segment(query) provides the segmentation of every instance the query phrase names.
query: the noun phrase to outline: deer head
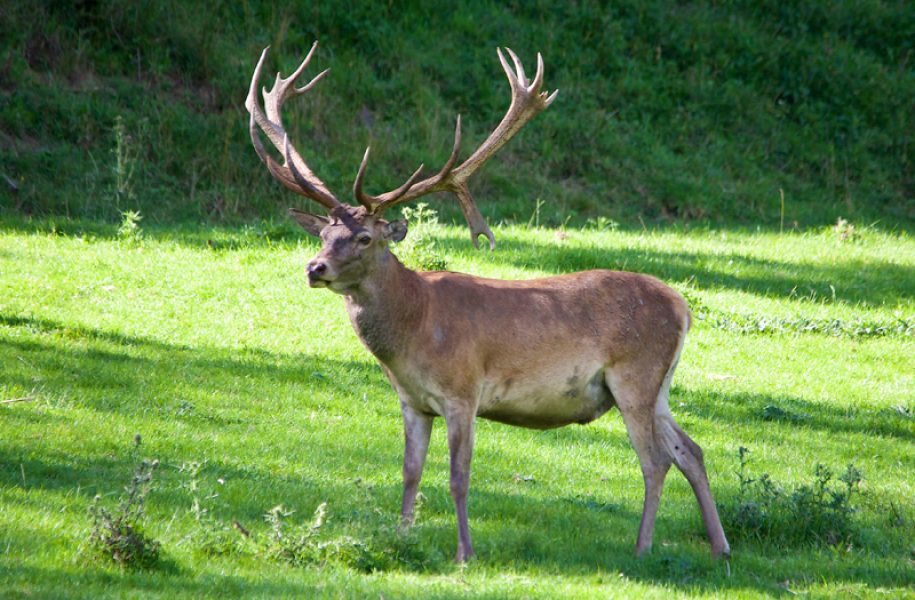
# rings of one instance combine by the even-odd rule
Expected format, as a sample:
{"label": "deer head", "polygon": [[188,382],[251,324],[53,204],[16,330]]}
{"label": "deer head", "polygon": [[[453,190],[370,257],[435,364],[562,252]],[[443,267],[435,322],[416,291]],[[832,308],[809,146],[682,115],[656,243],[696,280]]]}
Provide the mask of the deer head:
{"label": "deer head", "polygon": [[341,205],[332,210],[327,218],[290,208],[290,215],[308,232],[321,238],[323,243],[321,251],[307,265],[308,282],[311,287],[327,287],[334,291],[344,293],[352,289],[366,279],[374,266],[389,259],[388,243],[402,240],[407,232],[407,223],[403,220],[389,222],[377,215],[369,213],[366,208]]}
{"label": "deer head", "polygon": [[[309,285],[343,291],[360,279],[386,253],[388,242],[402,240],[408,230],[404,221],[389,222],[380,217],[385,210],[433,192],[448,191],[455,194],[471,231],[471,239],[476,247],[480,235],[486,236],[491,250],[495,244],[493,234],[480,214],[467,185],[471,176],[529,121],[551,104],[559,90],[549,94],[541,91],[544,70],[542,57],[537,54],[537,70],[533,80],[528,80],[520,61],[512,50],[505,48],[515,68],[510,67],[500,48],[497,54],[511,87],[511,103],[504,117],[486,140],[462,164],[456,165],[461,141],[461,118],[457,117],[452,151],[447,161],[436,174],[421,180],[423,164],[399,188],[376,195],[366,194],[363,187],[370,148],[366,149],[352,189],[358,206],[341,203],[320,179],[311,171],[301,155],[291,143],[281,120],[281,106],[290,97],[304,94],[329,72],[324,70],[303,87],[295,87],[295,83],[310,62],[317,46],[316,41],[305,58],[292,75],[285,79],[278,73],[272,91],[263,90],[264,112],[257,101],[257,87],[269,48],[264,49],[254,71],[245,105],[250,114],[249,129],[255,150],[272,175],[285,187],[317,202],[328,210],[326,217],[290,208],[290,215],[307,231],[323,240],[322,251],[308,264]],[[283,157],[283,164],[279,163],[266,151],[258,133],[259,127]]]}

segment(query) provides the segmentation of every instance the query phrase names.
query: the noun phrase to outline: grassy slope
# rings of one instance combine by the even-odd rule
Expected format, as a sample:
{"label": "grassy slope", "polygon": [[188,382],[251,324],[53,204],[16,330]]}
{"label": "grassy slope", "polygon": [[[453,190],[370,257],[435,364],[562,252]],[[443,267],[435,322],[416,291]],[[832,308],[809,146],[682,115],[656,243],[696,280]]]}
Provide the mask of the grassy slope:
{"label": "grassy slope", "polygon": [[[264,536],[263,512],[280,503],[296,510],[293,522],[304,522],[321,501],[329,502],[328,535],[373,540],[394,525],[400,491],[401,433],[397,403],[377,366],[357,342],[336,296],[304,287],[300,267],[315,249],[311,241],[271,240],[253,230],[153,230],[139,246],[114,240],[111,229],[88,225],[84,235],[49,233],[50,226],[8,221],[0,237],[0,398],[35,394],[35,402],[0,406],[0,587],[16,595],[258,596],[355,594],[397,596],[669,597],[675,595],[769,596],[792,590],[821,595],[887,593],[902,595],[913,586],[911,537],[915,436],[912,332],[873,337],[832,336],[816,333],[741,334],[700,319],[691,333],[673,390],[674,414],[703,447],[719,504],[734,503],[737,446],[750,446],[756,469],[783,483],[810,482],[814,463],[823,462],[838,470],[852,462],[866,474],[860,546],[836,551],[735,540],[729,578],[723,563],[711,563],[694,500],[684,478],[673,472],[664,491],[654,553],[640,561],[630,556],[642,501],[639,468],[616,412],[589,426],[535,432],[482,422],[479,429],[470,507],[479,561],[462,570],[448,563],[455,544],[443,426],[437,425],[422,490],[426,497],[416,535],[426,569],[401,568],[367,575],[346,568],[290,568],[247,554],[210,558],[197,552],[184,462],[207,461],[200,480],[205,494],[217,490],[213,516],[226,523],[235,519]],[[707,314],[802,315],[888,322],[915,314],[915,245],[909,236],[868,232],[841,243],[832,232],[778,235],[715,231],[626,233],[540,230],[501,228],[498,253],[473,253],[459,228],[437,229],[451,267],[491,276],[526,277],[599,265],[651,272],[677,284]],[[93,561],[84,549],[89,527],[86,507],[97,492],[112,502],[135,464],[129,442],[138,431],[145,439],[141,454],[163,461],[148,506],[150,529],[163,543],[169,566],[151,573],[123,572]],[[765,420],[766,406],[779,406],[797,419]]]}
{"label": "grassy slope", "polygon": [[[293,136],[331,187],[345,197],[366,143],[374,145],[370,189],[393,186],[421,162],[431,166],[444,159],[455,113],[464,114],[466,156],[503,114],[508,95],[493,49],[497,44],[514,46],[532,69],[535,51],[544,52],[548,86],[562,89],[557,103],[504,151],[474,186],[485,214],[497,221],[527,220],[534,198],[546,199],[542,221],[555,224],[601,215],[632,223],[642,219],[731,221],[778,226],[780,188],[785,191],[785,224],[827,224],[841,215],[862,223],[880,220],[882,228],[910,227],[914,217],[912,128],[914,8],[904,1],[671,3],[663,1],[493,3],[467,0],[434,9],[422,2],[361,3],[349,8],[336,3],[208,2],[102,0],[91,4],[5,2],[0,18],[0,172],[19,183],[17,195],[0,184],[4,210],[114,220],[118,210],[137,208],[156,222],[192,219],[243,221],[277,214],[291,200],[267,178],[250,147],[242,102],[259,49],[273,43],[272,67],[289,71],[315,38],[323,41],[314,70],[332,67],[331,77],[288,112]],[[120,196],[115,155],[118,118],[122,123]]]}

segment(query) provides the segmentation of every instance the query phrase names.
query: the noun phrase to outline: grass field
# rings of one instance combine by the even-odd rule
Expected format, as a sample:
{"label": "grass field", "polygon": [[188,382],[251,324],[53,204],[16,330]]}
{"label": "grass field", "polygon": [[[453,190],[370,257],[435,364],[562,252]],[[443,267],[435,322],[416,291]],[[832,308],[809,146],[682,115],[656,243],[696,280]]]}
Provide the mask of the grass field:
{"label": "grass field", "polygon": [[[471,526],[479,559],[462,568],[450,562],[456,544],[443,424],[437,423],[421,490],[424,497],[415,531],[403,537],[395,529],[400,495],[401,427],[398,403],[377,365],[352,332],[338,296],[306,287],[302,268],[317,246],[284,226],[148,229],[140,237],[118,236],[115,226],[8,219],[0,224],[0,400],[31,397],[28,401],[0,405],[0,595],[7,597],[322,597],[764,597],[803,593],[813,597],[915,597],[915,242],[909,234],[868,228],[779,233],[744,230],[672,229],[637,231],[496,227],[497,252],[474,252],[461,228],[427,225],[450,269],[506,278],[521,278],[598,267],[647,272],[666,280],[686,295],[696,316],[670,400],[676,418],[704,449],[710,478],[734,552],[729,562],[711,560],[695,501],[684,477],[672,471],[662,498],[653,553],[639,560],[632,553],[641,507],[643,480],[617,411],[590,425],[536,432],[485,422],[479,423],[470,497]],[[740,535],[737,507],[754,489],[740,491],[738,450],[749,447],[752,475],[768,473],[787,499],[814,481],[817,462],[840,474],[851,463],[864,475],[846,533],[837,540],[789,522],[774,504],[769,519],[784,524],[766,534]],[[152,569],[120,568],[91,548],[89,508],[97,494],[113,510],[141,457],[161,461],[145,503],[145,530],[161,544],[161,561]],[[324,547],[325,561],[300,567],[264,548],[272,533],[264,513],[283,504],[287,533],[307,529],[319,504],[327,503],[326,521],[314,536]]]}

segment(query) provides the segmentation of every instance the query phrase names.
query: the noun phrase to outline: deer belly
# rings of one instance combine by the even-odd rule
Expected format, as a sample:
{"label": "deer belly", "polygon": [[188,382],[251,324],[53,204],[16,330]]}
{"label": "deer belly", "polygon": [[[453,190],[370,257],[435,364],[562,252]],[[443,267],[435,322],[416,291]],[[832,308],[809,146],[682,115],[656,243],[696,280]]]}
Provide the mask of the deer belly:
{"label": "deer belly", "polygon": [[539,429],[555,428],[573,423],[585,424],[597,418],[614,406],[614,399],[605,383],[603,367],[589,372],[578,368],[559,377],[530,377],[522,381],[505,379],[487,382],[481,395],[477,413],[480,417],[517,426]]}

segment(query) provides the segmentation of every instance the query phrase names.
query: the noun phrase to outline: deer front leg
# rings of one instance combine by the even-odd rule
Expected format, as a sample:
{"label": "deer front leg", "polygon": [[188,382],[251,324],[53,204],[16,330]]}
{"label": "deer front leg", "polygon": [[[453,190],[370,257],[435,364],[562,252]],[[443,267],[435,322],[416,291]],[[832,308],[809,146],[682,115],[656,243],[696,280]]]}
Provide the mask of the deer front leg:
{"label": "deer front leg", "polygon": [[471,410],[454,410],[445,415],[448,432],[448,442],[450,454],[450,489],[455,505],[458,530],[458,547],[455,560],[459,563],[465,562],[474,555],[469,531],[467,507],[467,498],[469,486],[470,470],[474,438],[474,423],[475,413]]}
{"label": "deer front leg", "polygon": [[404,487],[401,514],[401,523],[404,528],[410,527],[414,521],[414,507],[430,440],[433,422],[433,418],[415,410],[402,401],[401,406],[404,424],[405,445],[403,469],[403,477]]}

